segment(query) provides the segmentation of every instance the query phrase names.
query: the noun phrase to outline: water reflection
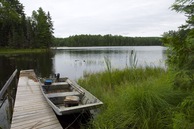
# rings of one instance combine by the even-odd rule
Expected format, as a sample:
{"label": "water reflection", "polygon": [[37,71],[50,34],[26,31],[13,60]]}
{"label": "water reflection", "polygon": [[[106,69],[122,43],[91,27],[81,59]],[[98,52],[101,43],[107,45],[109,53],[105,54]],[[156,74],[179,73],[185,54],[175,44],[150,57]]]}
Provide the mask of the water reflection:
{"label": "water reflection", "polygon": [[104,56],[110,59],[112,67],[115,68],[120,69],[124,68],[129,65],[130,55],[132,49],[137,53],[138,66],[154,66],[165,67],[164,61],[166,57],[165,53],[166,49],[165,47],[156,46],[142,47],[141,46],[135,47],[130,47],[124,46],[126,47],[70,47],[56,48],[52,49],[52,52],[33,54],[5,55],[7,56],[1,55],[0,58],[0,79],[1,77],[0,85],[0,89],[12,73],[17,67],[18,71],[26,69],[34,69],[37,75],[44,77],[48,77],[55,73],[59,73],[63,76],[67,76],[75,80],[83,76],[84,72],[96,72],[105,70],[106,66],[104,60]]}
{"label": "water reflection", "polygon": [[53,64],[52,66],[53,53],[49,52],[47,53],[30,54],[26,54],[10,55],[1,55],[0,58],[0,69],[1,67],[0,74],[1,81],[0,90],[3,85],[4,85],[6,81],[16,68],[18,71],[28,69],[34,69],[37,74],[41,76],[49,76],[52,72],[53,74]]}
{"label": "water reflection", "polygon": [[110,59],[113,68],[121,69],[127,67],[125,66],[130,66],[129,63],[131,50],[133,50],[137,53],[138,66],[142,66],[165,67],[165,62],[164,64],[165,57],[166,56],[162,54],[166,51],[166,47],[154,46],[144,47],[146,46],[130,47],[126,46],[124,47],[74,47],[70,47],[54,48],[53,51],[55,55],[53,63],[54,64],[55,72],[59,73],[63,76],[67,76],[75,80],[83,76],[84,72],[96,72],[105,70],[106,66],[105,67],[104,57],[106,57]]}

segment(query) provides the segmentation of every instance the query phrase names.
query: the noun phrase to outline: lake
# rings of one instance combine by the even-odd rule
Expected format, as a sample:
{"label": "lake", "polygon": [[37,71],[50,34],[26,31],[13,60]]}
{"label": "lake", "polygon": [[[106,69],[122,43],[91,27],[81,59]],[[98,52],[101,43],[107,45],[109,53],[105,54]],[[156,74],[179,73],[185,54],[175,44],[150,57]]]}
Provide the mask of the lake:
{"label": "lake", "polygon": [[[43,77],[48,77],[53,75],[56,73],[60,73],[61,77],[67,76],[71,79],[75,81],[81,77],[83,77],[85,73],[93,73],[106,70],[105,58],[111,62],[111,69],[122,69],[130,66],[130,57],[132,50],[134,55],[136,55],[137,67],[146,67],[144,66],[159,67],[166,68],[165,62],[166,58],[166,48],[161,46],[132,46],[134,47],[126,46],[118,46],[113,47],[64,47],[52,48],[51,52],[32,54],[22,54],[4,55],[0,55],[0,69],[1,67],[0,74],[0,90],[6,81],[14,71],[16,68],[18,71],[28,69],[34,69],[37,75]],[[2,124],[6,124],[4,118],[0,117],[0,126],[4,126],[2,127],[7,128],[10,127]]]}
{"label": "lake", "polygon": [[161,46],[135,46],[131,47],[127,46],[121,47],[65,47],[52,48],[52,52],[33,54],[22,54],[4,55],[0,55],[0,77],[1,79],[0,84],[0,88],[6,81],[16,68],[19,70],[34,69],[38,76],[47,77],[51,76],[55,73],[60,73],[61,76],[67,76],[71,79],[76,80],[79,78],[84,76],[84,73],[88,73],[102,71],[106,69],[105,57],[106,59],[107,57],[110,61],[113,69],[122,69],[130,66],[130,56],[132,49],[136,53],[137,67],[141,66],[143,67],[147,66],[156,67],[161,67],[165,68],[166,53],[166,48]]}
{"label": "lake", "polygon": [[79,78],[84,76],[84,73],[88,73],[102,71],[106,69],[105,57],[106,58],[107,58],[111,61],[111,65],[113,69],[121,69],[125,68],[130,65],[129,61],[131,51],[133,50],[137,57],[137,66],[142,66],[142,67],[146,66],[159,67],[165,67],[165,61],[166,57],[165,53],[166,49],[165,47],[157,46],[144,46],[130,47],[126,46],[124,47],[64,47],[53,49],[54,54],[53,61],[53,72],[62,74],[60,75],[63,76],[67,76],[75,80]]}

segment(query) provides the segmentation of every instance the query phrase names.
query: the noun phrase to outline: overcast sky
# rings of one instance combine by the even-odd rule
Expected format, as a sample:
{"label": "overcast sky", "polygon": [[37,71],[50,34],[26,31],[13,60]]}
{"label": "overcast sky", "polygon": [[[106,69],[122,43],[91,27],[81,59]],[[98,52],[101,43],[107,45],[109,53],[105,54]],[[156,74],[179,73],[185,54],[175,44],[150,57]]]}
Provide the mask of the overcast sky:
{"label": "overcast sky", "polygon": [[54,35],[57,37],[67,37],[71,35],[90,34],[99,34],[103,35],[107,34],[129,36],[161,36],[164,32],[168,32],[170,30],[177,30],[178,26],[184,24],[186,19],[183,14],[179,14],[174,11],[172,11],[168,8],[174,3],[175,0],[19,0],[24,6],[25,12],[27,16],[31,16],[33,10],[38,10],[39,7],[42,7],[45,12],[50,12],[54,26]]}

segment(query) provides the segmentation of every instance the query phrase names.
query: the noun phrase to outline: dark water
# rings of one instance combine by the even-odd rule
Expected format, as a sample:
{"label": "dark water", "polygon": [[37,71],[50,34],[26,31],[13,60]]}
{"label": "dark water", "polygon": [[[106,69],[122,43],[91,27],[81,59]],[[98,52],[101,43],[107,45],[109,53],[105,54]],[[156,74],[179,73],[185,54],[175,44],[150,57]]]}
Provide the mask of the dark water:
{"label": "dark water", "polygon": [[[4,85],[4,84],[9,77],[14,71],[16,69],[18,69],[18,71],[28,69],[34,69],[37,74],[41,76],[48,76],[52,73],[53,65],[52,61],[53,55],[52,53],[41,53],[37,54],[25,54],[19,55],[21,54],[15,55],[1,55],[0,58],[0,73],[1,83],[0,81],[1,86]],[[19,75],[19,72],[18,73]]]}
{"label": "dark water", "polygon": [[[58,48],[53,48],[51,52],[42,53],[34,54],[22,54],[4,55],[0,55],[0,90],[6,81],[14,71],[16,68],[18,71],[28,69],[34,69],[37,75],[43,77],[47,77],[51,76],[55,73],[60,73],[61,76],[67,76],[75,81],[79,78],[84,76],[84,73],[88,73],[102,71],[106,69],[105,57],[109,59],[111,63],[112,68],[122,69],[126,67],[131,67],[129,62],[130,58],[130,54],[132,50],[136,53],[137,66],[143,66],[161,67],[165,68],[165,62],[166,57],[165,53],[166,49],[165,47],[155,46],[151,46],[147,47],[143,46],[136,47],[82,47],[76,48],[78,47],[74,47],[66,48],[68,47]],[[1,126],[9,123],[5,119],[6,114],[0,114],[0,127],[8,128],[10,126]],[[5,105],[5,109],[0,109],[0,113],[5,112],[6,108]],[[18,74],[19,76],[19,71]]]}

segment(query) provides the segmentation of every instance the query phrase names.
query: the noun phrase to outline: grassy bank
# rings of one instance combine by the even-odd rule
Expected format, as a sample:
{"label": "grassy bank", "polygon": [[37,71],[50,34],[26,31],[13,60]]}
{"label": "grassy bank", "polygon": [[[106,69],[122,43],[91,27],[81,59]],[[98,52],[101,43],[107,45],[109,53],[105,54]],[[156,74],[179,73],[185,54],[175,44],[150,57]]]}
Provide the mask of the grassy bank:
{"label": "grassy bank", "polygon": [[176,129],[180,128],[181,129],[193,127],[194,116],[194,99],[192,99],[191,92],[186,92],[178,90],[174,90],[172,87],[172,83],[171,79],[173,78],[172,74],[160,68],[139,68],[135,69],[130,69],[107,71],[100,73],[88,75],[84,79],[80,79],[78,83],[97,96],[101,100],[105,103],[101,108],[101,111],[97,117],[89,123],[89,128],[104,129],[144,129],[172,129],[172,128]]}
{"label": "grassy bank", "polygon": [[18,49],[4,48],[0,48],[0,54],[19,54],[34,53],[40,53],[50,51],[47,49]]}

